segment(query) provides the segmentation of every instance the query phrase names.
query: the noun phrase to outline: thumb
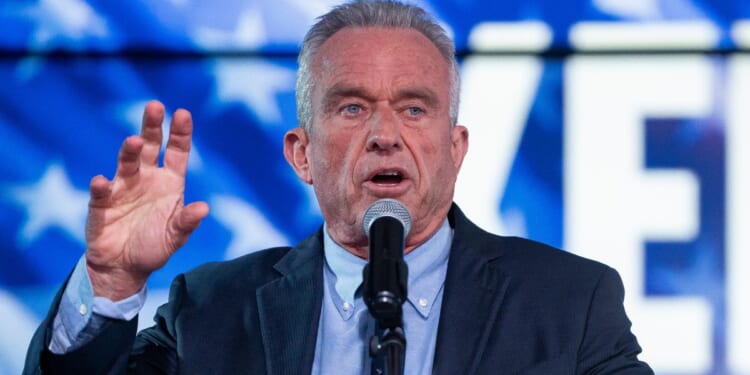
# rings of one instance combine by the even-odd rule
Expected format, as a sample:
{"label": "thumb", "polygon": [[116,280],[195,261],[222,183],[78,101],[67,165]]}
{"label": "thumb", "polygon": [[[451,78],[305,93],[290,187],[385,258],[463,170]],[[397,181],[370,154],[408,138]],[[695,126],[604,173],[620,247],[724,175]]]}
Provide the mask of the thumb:
{"label": "thumb", "polygon": [[178,235],[183,238],[180,242],[180,245],[184,243],[189,235],[198,227],[201,222],[209,213],[209,207],[207,203],[202,201],[197,201],[184,206],[173,222],[173,228]]}

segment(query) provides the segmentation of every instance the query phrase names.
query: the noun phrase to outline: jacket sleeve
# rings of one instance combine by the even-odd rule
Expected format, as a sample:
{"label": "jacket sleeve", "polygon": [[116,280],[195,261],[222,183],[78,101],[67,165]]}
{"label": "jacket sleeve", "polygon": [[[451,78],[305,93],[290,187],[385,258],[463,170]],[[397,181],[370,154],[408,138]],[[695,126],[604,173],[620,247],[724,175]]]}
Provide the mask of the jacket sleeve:
{"label": "jacket sleeve", "polygon": [[175,323],[185,296],[185,277],[181,273],[173,282],[171,286],[169,300],[165,305],[160,306],[154,318],[155,323],[152,327],[142,330],[137,336],[128,360],[127,374],[178,374],[178,360]]}
{"label": "jacket sleeve", "polygon": [[601,276],[593,292],[586,319],[586,328],[578,355],[577,374],[609,374],[628,375],[653,374],[653,370],[645,363],[638,360],[637,355],[641,352],[641,348],[631,330],[631,323],[627,316],[623,306],[624,294],[624,288],[620,277],[614,269],[607,267]]}
{"label": "jacket sleeve", "polygon": [[179,307],[184,289],[183,276],[178,276],[171,288],[169,302],[159,308],[155,319],[156,323],[153,327],[141,331],[136,338],[137,326],[137,317],[127,321],[110,319],[105,329],[96,337],[84,346],[65,354],[55,354],[48,350],[54,320],[65,286],[57,293],[47,316],[35,333],[29,346],[23,374],[28,375],[51,374],[166,374],[177,373],[177,356],[174,335],[174,318]]}
{"label": "jacket sleeve", "polygon": [[46,317],[35,333],[28,348],[23,374],[27,375],[38,374],[77,374],[88,373],[93,374],[116,373],[119,366],[124,372],[125,361],[133,343],[137,327],[137,318],[127,321],[110,320],[104,330],[87,344],[78,349],[62,355],[53,354],[48,349],[52,334],[53,322],[65,289],[66,284],[59,290]]}

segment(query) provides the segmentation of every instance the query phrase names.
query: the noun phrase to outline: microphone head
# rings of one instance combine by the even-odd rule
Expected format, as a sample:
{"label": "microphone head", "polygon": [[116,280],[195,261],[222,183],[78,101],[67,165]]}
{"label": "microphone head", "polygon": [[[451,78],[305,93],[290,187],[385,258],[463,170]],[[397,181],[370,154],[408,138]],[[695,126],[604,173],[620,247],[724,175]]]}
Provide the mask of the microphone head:
{"label": "microphone head", "polygon": [[384,217],[391,217],[400,221],[404,228],[404,238],[407,236],[410,230],[412,220],[409,212],[405,206],[395,199],[385,198],[373,202],[365,211],[363,219],[363,225],[365,233],[369,238],[370,228],[377,219]]}

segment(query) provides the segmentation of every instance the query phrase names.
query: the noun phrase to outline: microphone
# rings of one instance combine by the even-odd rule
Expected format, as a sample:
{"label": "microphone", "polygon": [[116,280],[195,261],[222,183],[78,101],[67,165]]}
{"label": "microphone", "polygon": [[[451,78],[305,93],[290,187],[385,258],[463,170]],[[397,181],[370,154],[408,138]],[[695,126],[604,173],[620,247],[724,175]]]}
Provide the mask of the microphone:
{"label": "microphone", "polygon": [[370,313],[378,322],[382,329],[391,329],[402,326],[402,306],[407,296],[407,290],[408,268],[403,259],[405,240],[411,226],[411,217],[406,207],[396,200],[392,199],[382,199],[373,203],[366,209],[363,220],[364,231],[368,235],[369,243],[369,260],[363,271],[363,299]]}

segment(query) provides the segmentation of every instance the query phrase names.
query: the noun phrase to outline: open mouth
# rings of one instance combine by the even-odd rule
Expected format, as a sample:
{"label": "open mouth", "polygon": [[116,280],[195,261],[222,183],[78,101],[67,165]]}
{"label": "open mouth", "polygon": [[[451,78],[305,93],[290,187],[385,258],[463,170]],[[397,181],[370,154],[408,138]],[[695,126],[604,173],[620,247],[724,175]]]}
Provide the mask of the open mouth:
{"label": "open mouth", "polygon": [[382,172],[375,175],[371,178],[371,181],[376,184],[383,184],[388,185],[397,184],[403,181],[404,177],[400,172],[396,171],[385,171],[387,172]]}

